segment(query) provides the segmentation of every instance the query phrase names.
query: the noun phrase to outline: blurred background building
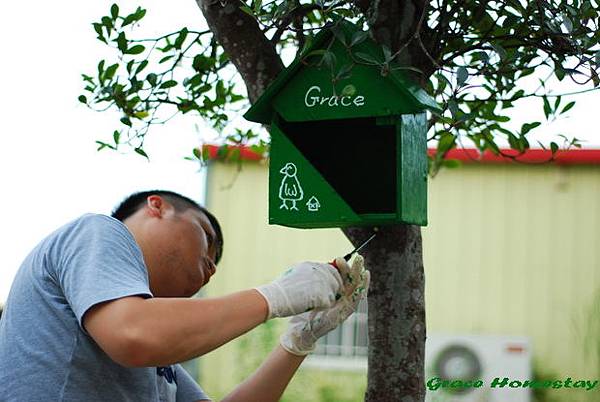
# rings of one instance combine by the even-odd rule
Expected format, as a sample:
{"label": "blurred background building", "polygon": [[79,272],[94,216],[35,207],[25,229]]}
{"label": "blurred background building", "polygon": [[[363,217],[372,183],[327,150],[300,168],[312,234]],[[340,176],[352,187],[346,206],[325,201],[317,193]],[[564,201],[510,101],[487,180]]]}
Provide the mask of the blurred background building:
{"label": "blurred background building", "polygon": [[[532,150],[525,157],[527,163],[515,163],[489,155],[474,163],[475,152],[456,149],[449,157],[464,161],[459,168],[443,170],[429,182],[428,226],[422,229],[426,286],[427,335],[438,343],[464,339],[495,339],[499,353],[509,353],[531,364],[528,379],[600,379],[598,364],[600,270],[600,150],[577,150],[561,152],[555,163],[540,163],[550,155],[544,151]],[[241,162],[212,161],[208,165],[206,203],[222,223],[225,239],[225,254],[204,295],[215,296],[249,288],[271,280],[292,263],[304,260],[328,261],[351,250],[352,246],[339,229],[302,230],[267,225],[267,164],[243,150]],[[342,328],[321,341],[316,353],[307,360],[285,394],[283,401],[362,401],[366,383],[366,308],[365,304]],[[197,369],[203,387],[218,400],[255,369],[277,343],[279,335],[285,328],[285,320],[273,320],[201,359]],[[549,390],[531,395],[531,401],[600,401],[600,394],[573,390]],[[493,356],[480,356],[483,367],[500,361]],[[433,363],[430,353],[426,369],[431,373]],[[503,402],[521,401],[516,394]],[[490,395],[476,400],[495,402]],[[505,372],[507,377],[524,374]]]}

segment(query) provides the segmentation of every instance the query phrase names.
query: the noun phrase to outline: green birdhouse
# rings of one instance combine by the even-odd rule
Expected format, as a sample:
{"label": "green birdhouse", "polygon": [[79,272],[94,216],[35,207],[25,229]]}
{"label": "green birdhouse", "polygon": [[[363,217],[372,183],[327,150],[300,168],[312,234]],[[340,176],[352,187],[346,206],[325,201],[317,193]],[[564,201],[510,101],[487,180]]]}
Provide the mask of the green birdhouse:
{"label": "green birdhouse", "polygon": [[438,105],[419,87],[402,76],[401,69],[385,63],[382,48],[367,37],[366,33],[346,21],[340,21],[334,28],[322,30],[305,50],[274,82],[245,114],[246,119],[270,126],[271,142],[269,176],[269,223],[300,228],[314,228],[403,223],[427,225],[427,159],[426,138],[427,126],[426,109],[439,110]]}

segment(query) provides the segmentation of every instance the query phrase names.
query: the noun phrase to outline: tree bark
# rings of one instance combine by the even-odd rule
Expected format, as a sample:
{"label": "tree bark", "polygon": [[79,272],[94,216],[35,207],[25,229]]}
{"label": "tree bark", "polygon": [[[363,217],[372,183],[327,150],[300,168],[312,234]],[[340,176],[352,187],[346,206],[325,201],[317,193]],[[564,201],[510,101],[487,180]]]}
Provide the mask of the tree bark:
{"label": "tree bark", "polygon": [[[369,373],[365,402],[422,402],[425,397],[425,386],[424,363],[426,332],[424,290],[425,282],[422,249],[421,227],[409,225],[379,227],[377,238],[364,251],[366,265],[372,272],[372,280],[368,300],[369,355],[368,360]],[[436,68],[428,43],[430,33],[424,20],[428,0],[381,0],[375,1],[355,0],[354,4],[366,15],[373,38],[381,45],[387,46],[397,57],[393,60],[401,65],[419,68],[422,74],[410,74],[411,78],[423,86]],[[375,228],[348,228],[343,230],[351,242],[356,245],[368,238]]]}
{"label": "tree bark", "polygon": [[[369,334],[368,381],[365,402],[386,402],[393,401],[410,402],[423,401],[425,396],[424,377],[424,356],[426,335],[424,297],[424,269],[422,259],[422,247],[420,227],[411,225],[396,225],[377,228],[377,237],[361,253],[365,258],[366,267],[371,270],[371,283],[368,299],[368,328]],[[372,234],[376,228],[369,227],[361,228],[352,227],[343,230],[352,243],[358,245]]]}

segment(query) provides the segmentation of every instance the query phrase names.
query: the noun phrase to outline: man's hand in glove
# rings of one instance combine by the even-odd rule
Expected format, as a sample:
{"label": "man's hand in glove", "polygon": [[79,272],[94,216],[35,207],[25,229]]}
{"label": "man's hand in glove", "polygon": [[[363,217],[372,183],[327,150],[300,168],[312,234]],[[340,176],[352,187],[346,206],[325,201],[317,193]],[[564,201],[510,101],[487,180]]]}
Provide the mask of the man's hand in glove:
{"label": "man's hand in glove", "polygon": [[267,301],[269,311],[267,319],[278,317],[285,317],[303,313],[309,310],[327,308],[333,305],[335,301],[341,297],[344,287],[342,277],[338,271],[329,263],[303,262],[292,267],[280,277],[271,283],[255,288]]}
{"label": "man's hand in glove", "polygon": [[364,269],[364,261],[361,255],[356,255],[351,268],[343,258],[336,259],[337,266],[343,279],[344,286],[342,297],[331,307],[325,309],[310,311],[294,316],[290,321],[287,331],[281,336],[280,341],[282,347],[292,354],[303,356],[313,351],[317,340],[322,336],[334,329],[356,310],[360,301],[367,295],[370,282],[370,272]]}

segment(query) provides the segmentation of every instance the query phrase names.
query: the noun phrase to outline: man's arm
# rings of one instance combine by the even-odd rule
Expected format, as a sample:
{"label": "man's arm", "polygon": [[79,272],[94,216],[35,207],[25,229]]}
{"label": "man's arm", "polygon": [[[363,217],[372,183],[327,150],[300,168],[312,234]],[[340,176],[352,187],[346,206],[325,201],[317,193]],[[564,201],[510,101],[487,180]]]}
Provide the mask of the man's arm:
{"label": "man's arm", "polygon": [[114,360],[122,365],[135,367],[167,365],[204,354],[243,334],[269,318],[292,316],[308,310],[326,308],[333,305],[343,286],[341,275],[330,264],[304,262],[295,265],[271,283],[223,297],[202,299],[123,297],[95,305],[82,314],[82,324],[102,349]]}
{"label": "man's arm", "polygon": [[83,316],[83,323],[85,328],[103,350],[115,361],[125,366],[134,367],[163,366],[186,360],[206,353],[239,336],[265,321],[268,313],[267,301],[255,290],[246,290],[222,297],[201,299],[175,298],[155,298],[127,297],[111,301],[94,306]]}
{"label": "man's arm", "polygon": [[247,379],[222,400],[222,402],[265,402],[278,401],[291,379],[306,356],[298,356],[290,353],[278,345],[258,369]]}

